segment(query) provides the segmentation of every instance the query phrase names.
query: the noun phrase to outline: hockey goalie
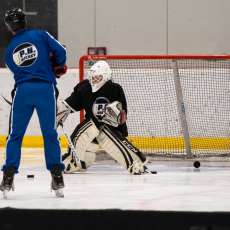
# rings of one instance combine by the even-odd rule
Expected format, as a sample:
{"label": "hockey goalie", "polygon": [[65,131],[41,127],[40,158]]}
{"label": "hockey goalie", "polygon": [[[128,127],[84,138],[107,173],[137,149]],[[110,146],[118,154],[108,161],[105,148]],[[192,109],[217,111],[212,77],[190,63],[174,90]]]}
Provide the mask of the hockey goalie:
{"label": "hockey goalie", "polygon": [[147,161],[145,156],[131,143],[127,139],[128,133],[126,124],[127,104],[123,88],[118,84],[113,82],[111,77],[112,73],[110,67],[106,61],[101,60],[95,63],[88,72],[88,79],[82,81],[78,83],[69,97],[59,103],[57,117],[57,124],[63,124],[69,114],[84,109],[85,113],[85,117],[84,121],[77,125],[70,137],[78,156],[85,166],[85,169],[75,160],[73,151],[69,146],[68,152],[63,155],[62,159],[65,165],[65,173],[71,173],[84,170],[93,164],[96,157],[95,153],[100,149],[104,150],[107,153],[117,162],[131,173],[137,175],[145,173],[147,169],[145,165]]}

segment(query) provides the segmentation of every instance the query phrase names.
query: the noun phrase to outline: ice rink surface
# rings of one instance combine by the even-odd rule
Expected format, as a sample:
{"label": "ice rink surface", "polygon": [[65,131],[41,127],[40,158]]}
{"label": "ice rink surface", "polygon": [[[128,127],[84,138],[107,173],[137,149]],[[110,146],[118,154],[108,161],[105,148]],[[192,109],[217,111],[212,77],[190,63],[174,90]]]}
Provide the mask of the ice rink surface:
{"label": "ice rink surface", "polygon": [[[28,209],[109,209],[132,210],[151,210],[174,211],[230,211],[230,162],[214,162],[210,163],[201,161],[201,169],[193,169],[192,162],[174,161],[155,161],[149,164],[149,169],[153,169],[158,171],[157,175],[147,174],[138,176],[130,175],[117,164],[113,161],[109,160],[97,162],[84,173],[66,174],[64,176],[66,186],[64,192],[66,197],[62,198],[56,198],[50,190],[51,175],[45,168],[44,157],[41,150],[37,149],[23,149],[22,161],[20,169],[20,173],[15,176],[15,191],[9,193],[9,200],[4,200],[1,193],[0,202],[0,208],[6,207]],[[27,174],[34,174],[34,179],[27,179]],[[3,150],[1,150],[1,154],[0,163],[3,164],[4,160],[2,156]]]}

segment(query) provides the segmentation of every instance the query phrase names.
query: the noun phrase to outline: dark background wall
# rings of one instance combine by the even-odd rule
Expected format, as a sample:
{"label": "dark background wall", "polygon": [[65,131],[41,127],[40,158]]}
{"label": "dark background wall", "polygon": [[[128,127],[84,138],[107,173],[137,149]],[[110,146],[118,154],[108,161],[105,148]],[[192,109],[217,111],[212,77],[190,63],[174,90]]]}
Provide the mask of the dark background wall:
{"label": "dark background wall", "polygon": [[11,35],[7,30],[4,24],[4,15],[6,11],[7,10],[13,7],[19,7],[21,8],[26,12],[28,21],[28,26],[30,27],[34,27],[44,29],[46,30],[55,37],[57,38],[58,31],[57,22],[57,0],[1,0],[0,15],[0,67],[4,67],[4,55],[5,49],[11,37]]}

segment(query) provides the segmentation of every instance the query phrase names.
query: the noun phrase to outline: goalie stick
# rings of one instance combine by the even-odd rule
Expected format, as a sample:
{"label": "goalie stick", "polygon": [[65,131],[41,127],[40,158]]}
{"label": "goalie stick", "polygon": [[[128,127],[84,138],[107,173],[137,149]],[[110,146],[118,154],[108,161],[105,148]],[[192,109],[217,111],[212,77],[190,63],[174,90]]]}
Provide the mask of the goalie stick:
{"label": "goalie stick", "polygon": [[76,162],[79,163],[79,164],[82,169],[86,169],[86,165],[84,161],[81,161],[77,154],[76,150],[70,138],[65,130],[64,125],[61,123],[60,125],[62,128],[63,133],[65,136],[67,140],[69,146],[71,150],[71,154],[72,152]]}

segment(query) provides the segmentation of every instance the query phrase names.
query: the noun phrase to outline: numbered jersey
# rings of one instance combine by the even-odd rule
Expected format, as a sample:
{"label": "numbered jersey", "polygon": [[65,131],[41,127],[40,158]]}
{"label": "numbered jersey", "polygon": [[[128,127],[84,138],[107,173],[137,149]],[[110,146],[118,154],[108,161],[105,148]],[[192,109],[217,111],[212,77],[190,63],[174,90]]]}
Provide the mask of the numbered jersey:
{"label": "numbered jersey", "polygon": [[10,70],[14,73],[14,77],[16,84],[26,81],[29,81],[35,79],[43,80],[52,83],[56,83],[56,77],[53,71],[50,61],[50,54],[55,55],[56,62],[60,65],[64,65],[66,60],[66,51],[64,47],[55,39],[47,32],[41,30],[33,29],[26,29],[18,32],[12,39],[7,47],[5,61]]}
{"label": "numbered jersey", "polygon": [[[122,88],[119,84],[111,82],[111,80],[105,83],[97,92],[93,93],[92,92],[91,86],[88,80],[84,80],[77,85],[71,95],[65,100],[74,110],[79,111],[83,109],[85,110],[85,115],[86,119],[93,119],[93,120],[98,128],[103,124],[102,119],[105,113],[105,109],[107,104],[114,101],[118,101],[122,103],[123,109],[127,112],[127,105],[125,96],[124,92]],[[128,136],[126,123],[124,124],[117,127],[117,128],[124,136]]]}

